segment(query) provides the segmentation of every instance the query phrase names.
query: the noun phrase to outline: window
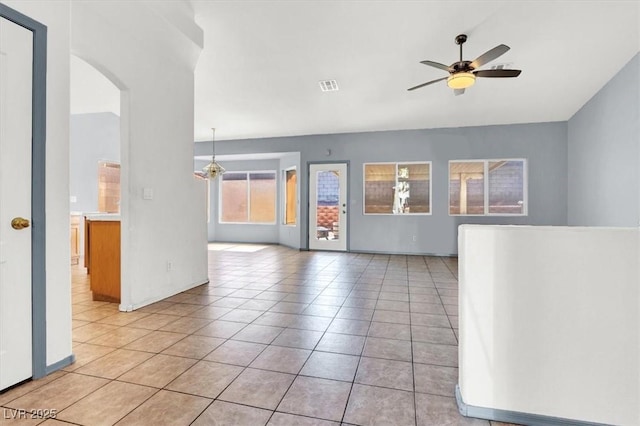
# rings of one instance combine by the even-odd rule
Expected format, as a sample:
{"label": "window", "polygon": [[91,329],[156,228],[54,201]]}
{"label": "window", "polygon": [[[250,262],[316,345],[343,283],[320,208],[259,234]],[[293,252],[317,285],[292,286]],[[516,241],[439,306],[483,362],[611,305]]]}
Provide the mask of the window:
{"label": "window", "polygon": [[297,205],[297,172],[295,168],[292,169],[286,170],[285,169],[284,174],[284,224],[289,225],[296,225]]}
{"label": "window", "polygon": [[503,160],[483,160],[449,161],[449,215],[527,215],[526,186],[526,159],[505,159]]}
{"label": "window", "polygon": [[120,164],[111,162],[99,161],[98,164],[98,211],[108,213],[120,213]]}
{"label": "window", "polygon": [[221,176],[220,185],[220,223],[267,223],[272,224],[276,222],[276,174],[273,170],[263,172],[226,172]]}
{"label": "window", "polygon": [[364,164],[364,214],[431,214],[431,201],[430,197],[431,189],[431,162],[406,162],[402,163],[370,163]]}

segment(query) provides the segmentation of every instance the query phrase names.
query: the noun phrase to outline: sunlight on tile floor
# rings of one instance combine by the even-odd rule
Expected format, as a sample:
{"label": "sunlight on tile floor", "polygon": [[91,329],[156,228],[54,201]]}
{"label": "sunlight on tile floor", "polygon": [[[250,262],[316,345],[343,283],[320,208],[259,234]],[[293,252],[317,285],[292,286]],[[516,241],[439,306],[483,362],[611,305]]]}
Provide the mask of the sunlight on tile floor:
{"label": "sunlight on tile floor", "polygon": [[269,247],[268,245],[248,244],[242,244],[220,243],[208,243],[208,251],[223,251],[244,252],[251,253],[259,251]]}
{"label": "sunlight on tile floor", "polygon": [[278,246],[210,244],[209,271],[211,282],[130,313],[119,312],[115,304],[92,301],[85,268],[73,267],[73,349],[78,361],[63,370],[0,394],[0,404],[5,415],[0,424],[40,424],[44,419],[8,420],[16,410],[44,409],[56,410],[56,420],[48,420],[42,424],[119,425],[339,425],[489,425],[489,422],[459,416],[453,394],[457,378],[457,259],[420,256],[397,256],[320,252],[302,252]]}

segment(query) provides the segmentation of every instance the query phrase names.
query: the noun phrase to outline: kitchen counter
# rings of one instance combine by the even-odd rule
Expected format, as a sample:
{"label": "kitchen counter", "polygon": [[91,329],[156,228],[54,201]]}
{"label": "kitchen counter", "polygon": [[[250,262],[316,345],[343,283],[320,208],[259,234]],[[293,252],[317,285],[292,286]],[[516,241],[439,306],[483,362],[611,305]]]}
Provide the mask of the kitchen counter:
{"label": "kitchen counter", "polygon": [[122,219],[121,218],[120,214],[115,214],[95,213],[87,213],[84,215],[87,220],[96,221],[119,221]]}

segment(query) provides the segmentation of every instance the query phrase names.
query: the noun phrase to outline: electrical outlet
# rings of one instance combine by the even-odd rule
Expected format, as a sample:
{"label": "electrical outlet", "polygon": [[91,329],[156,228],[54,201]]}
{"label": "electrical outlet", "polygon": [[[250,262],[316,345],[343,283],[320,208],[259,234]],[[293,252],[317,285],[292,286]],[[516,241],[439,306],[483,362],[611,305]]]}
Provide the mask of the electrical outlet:
{"label": "electrical outlet", "polygon": [[171,271],[173,266],[171,261],[167,261],[166,267],[168,272]]}
{"label": "electrical outlet", "polygon": [[412,240],[414,242],[418,241],[417,240],[417,236],[415,235],[413,235]]}

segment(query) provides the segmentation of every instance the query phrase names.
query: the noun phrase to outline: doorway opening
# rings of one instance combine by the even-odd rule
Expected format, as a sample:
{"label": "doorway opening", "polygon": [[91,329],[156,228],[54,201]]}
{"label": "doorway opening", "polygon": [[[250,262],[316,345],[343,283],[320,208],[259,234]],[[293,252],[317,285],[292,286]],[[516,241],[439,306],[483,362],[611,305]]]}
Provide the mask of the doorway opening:
{"label": "doorway opening", "polygon": [[[116,302],[120,299],[120,217],[123,194],[120,189],[121,173],[121,121],[120,116],[121,90],[99,70],[79,57],[71,55],[70,94],[70,189],[72,290],[74,303],[90,303],[98,300]],[[91,255],[91,248],[96,239],[90,239],[92,224],[99,219],[101,230],[94,231],[96,236],[110,225],[117,222],[117,226],[109,226],[110,240],[107,253],[118,262],[106,265],[110,273],[110,280],[114,281],[113,288],[101,286],[102,275],[98,257]],[[92,269],[91,260],[98,267]]]}
{"label": "doorway opening", "polygon": [[348,175],[348,163],[310,163],[309,168],[309,223],[308,244],[310,250],[346,251],[348,247],[347,241],[348,233],[348,207],[347,203]]}

